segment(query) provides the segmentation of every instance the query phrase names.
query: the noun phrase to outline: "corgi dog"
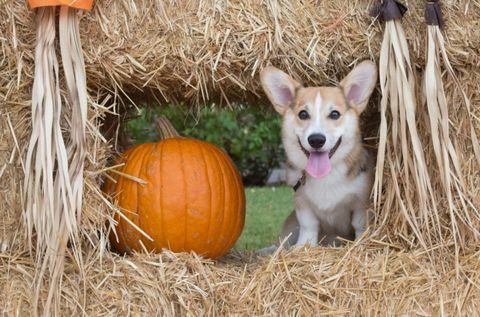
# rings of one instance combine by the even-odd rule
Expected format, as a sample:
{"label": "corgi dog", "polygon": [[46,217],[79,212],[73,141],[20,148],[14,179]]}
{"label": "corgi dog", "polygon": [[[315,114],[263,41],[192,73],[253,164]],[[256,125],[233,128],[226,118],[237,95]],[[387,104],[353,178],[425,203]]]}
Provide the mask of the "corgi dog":
{"label": "corgi dog", "polygon": [[[373,183],[373,164],[368,152],[363,146],[360,128],[359,117],[366,107],[377,80],[377,69],[375,64],[369,61],[364,61],[359,64],[335,87],[305,87],[282,71],[269,65],[260,72],[261,84],[268,98],[277,112],[283,116],[282,132],[283,142],[287,158],[287,182],[291,185],[295,184],[295,209],[286,220],[279,240],[284,242],[286,247],[309,244],[314,245],[337,245],[340,237],[351,240],[360,236],[366,229],[367,220],[366,208]],[[259,254],[268,254],[276,250],[277,245],[259,250]]]}

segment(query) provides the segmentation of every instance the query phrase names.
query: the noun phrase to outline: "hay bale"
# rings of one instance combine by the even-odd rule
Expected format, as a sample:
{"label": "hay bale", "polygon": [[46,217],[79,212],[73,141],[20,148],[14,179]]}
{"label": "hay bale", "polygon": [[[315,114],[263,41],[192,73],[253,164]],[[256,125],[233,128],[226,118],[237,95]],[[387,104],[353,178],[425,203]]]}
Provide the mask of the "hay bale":
{"label": "hay bale", "polygon": [[[164,98],[168,101],[187,101],[198,105],[211,100],[225,100],[263,97],[258,80],[258,71],[267,64],[272,63],[308,83],[320,84],[332,79],[338,80],[350,69],[352,63],[367,58],[378,59],[381,36],[382,23],[373,23],[367,12],[374,1],[284,1],[279,3],[267,1],[136,1],[122,0],[97,3],[92,15],[85,16],[83,38],[87,68],[87,76],[91,78],[90,87],[107,88],[117,87],[121,90],[150,89],[160,98]],[[461,67],[480,65],[478,50],[480,46],[480,35],[477,31],[480,24],[480,4],[476,1],[463,0],[457,1],[443,1],[447,27],[446,32],[452,65]],[[416,67],[423,67],[425,62],[424,1],[409,2],[410,11],[405,18],[404,23]]]}
{"label": "hay bale", "polygon": [[[477,286],[479,265],[475,255],[461,258],[462,275],[456,276],[454,255],[443,254],[442,263],[433,264],[428,256],[422,251],[406,252],[383,243],[369,243],[341,249],[321,248],[306,250],[297,250],[288,254],[281,253],[271,258],[257,259],[233,255],[219,262],[203,260],[194,255],[165,253],[157,256],[141,255],[125,258],[106,253],[102,260],[97,259],[93,253],[85,254],[87,279],[77,272],[74,263],[68,262],[66,276],[63,282],[60,315],[78,315],[84,313],[92,316],[145,315],[178,316],[233,315],[246,316],[273,315],[292,316],[331,315],[335,316],[372,315],[475,315],[479,310],[480,291]],[[3,292],[1,299],[5,300],[4,311],[7,315],[28,315],[31,302],[28,292],[33,274],[32,259],[25,256],[2,258],[0,268],[0,288]]]}
{"label": "hay bale", "polygon": [[[204,261],[193,255],[144,255],[122,258],[107,251],[106,224],[111,211],[100,191],[101,180],[113,152],[112,143],[101,136],[102,120],[108,113],[122,114],[120,105],[142,100],[136,95],[143,91],[161,101],[185,101],[199,107],[208,101],[225,102],[240,99],[263,100],[257,76],[259,69],[271,62],[306,83],[320,84],[339,79],[347,73],[353,63],[365,58],[377,60],[382,32],[381,24],[373,24],[367,13],[372,1],[271,1],[208,1],[106,0],[97,2],[92,13],[85,14],[81,22],[89,91],[88,152],[82,226],[83,265],[67,257],[63,284],[57,295],[56,308],[58,313],[102,315],[162,313],[166,315],[207,314],[311,314],[318,311],[338,315],[399,313],[414,314],[469,314],[478,312],[478,256],[477,252],[479,219],[473,208],[480,208],[480,166],[473,158],[465,112],[458,90],[450,79],[445,79],[455,140],[472,201],[470,219],[459,219],[463,255],[455,256],[452,247],[454,243],[439,181],[434,178],[442,235],[425,224],[420,228],[432,247],[426,252],[420,248],[404,215],[395,201],[387,201],[367,239],[358,245],[337,249],[321,248],[278,255],[271,259],[256,259],[245,256],[232,256],[220,262]],[[0,308],[8,315],[30,313],[32,308],[31,285],[36,269],[25,239],[22,215],[23,162],[30,133],[30,102],[33,73],[34,31],[33,15],[23,1],[0,1],[0,207]],[[480,131],[480,60],[478,52],[480,45],[480,2],[476,0],[445,0],[444,5],[447,26],[446,34],[451,61],[472,104],[476,118],[474,123]],[[420,73],[424,65],[423,1],[410,1],[410,11],[403,21],[415,63]],[[419,128],[431,174],[435,176],[435,162],[424,112],[419,108]],[[376,125],[367,123],[367,134],[375,147]],[[387,171],[384,190],[392,190],[392,183]],[[41,301],[47,296],[48,285],[43,285]],[[374,118],[377,103],[374,99],[370,108]],[[64,119],[64,128],[68,130],[69,122]]]}

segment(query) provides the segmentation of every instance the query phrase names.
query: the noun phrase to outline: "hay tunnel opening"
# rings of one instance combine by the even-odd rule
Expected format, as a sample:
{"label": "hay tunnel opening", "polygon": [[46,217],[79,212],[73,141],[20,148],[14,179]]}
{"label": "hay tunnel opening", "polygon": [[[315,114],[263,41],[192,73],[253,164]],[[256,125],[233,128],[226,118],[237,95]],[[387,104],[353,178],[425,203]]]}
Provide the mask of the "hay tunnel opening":
{"label": "hay tunnel opening", "polygon": [[[281,138],[282,117],[273,108],[265,96],[261,98],[251,97],[244,100],[231,100],[227,103],[219,99],[219,104],[212,103],[190,106],[179,100],[177,104],[160,103],[158,96],[135,92],[131,93],[125,92],[129,96],[117,102],[123,106],[118,108],[118,113],[107,116],[102,127],[102,133],[113,146],[114,150],[109,160],[109,165],[114,165],[119,154],[138,144],[149,142],[158,142],[160,138],[157,119],[163,115],[171,122],[180,135],[209,142],[218,146],[226,151],[241,174],[247,199],[246,222],[243,232],[234,248],[238,251],[255,251],[276,242],[284,221],[294,208],[293,203],[294,190],[286,183],[285,167],[286,159]],[[365,111],[360,116],[363,140],[373,159],[376,155],[377,139],[380,116],[378,112],[380,95],[376,88]],[[329,85],[342,79],[343,74],[332,74],[332,79],[318,85]],[[305,81],[304,86],[314,85]]]}

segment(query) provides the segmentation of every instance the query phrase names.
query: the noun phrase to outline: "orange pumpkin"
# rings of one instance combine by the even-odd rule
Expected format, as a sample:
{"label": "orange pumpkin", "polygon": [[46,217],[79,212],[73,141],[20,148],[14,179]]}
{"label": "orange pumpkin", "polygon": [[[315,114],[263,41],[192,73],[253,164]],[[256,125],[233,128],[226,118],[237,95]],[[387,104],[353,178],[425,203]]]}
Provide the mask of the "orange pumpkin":
{"label": "orange pumpkin", "polygon": [[80,9],[91,10],[91,9],[93,5],[93,0],[28,0],[29,5],[32,9],[40,7],[49,6],[55,6],[64,5],[75,8]]}
{"label": "orange pumpkin", "polygon": [[[245,195],[240,176],[227,154],[212,144],[194,139],[174,137],[155,143],[141,144],[126,151],[121,159],[125,164],[115,177],[117,183],[107,179],[105,190],[118,204],[123,215],[145,232],[154,241],[150,240],[116,213],[116,234],[111,234],[110,239],[112,246],[120,252],[143,251],[141,243],[150,251],[161,251],[164,247],[176,252],[188,252],[193,251],[206,257],[219,258],[232,248],[242,231],[245,217]],[[126,174],[147,182],[145,184],[121,174]],[[163,133],[172,127],[164,124]]]}

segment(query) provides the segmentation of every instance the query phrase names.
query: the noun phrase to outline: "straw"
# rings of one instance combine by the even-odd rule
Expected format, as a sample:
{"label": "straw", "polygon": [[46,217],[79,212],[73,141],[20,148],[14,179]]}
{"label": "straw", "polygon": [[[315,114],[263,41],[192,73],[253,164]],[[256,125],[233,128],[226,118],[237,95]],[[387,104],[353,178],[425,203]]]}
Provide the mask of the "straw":
{"label": "straw", "polygon": [[[102,191],[102,184],[118,154],[115,147],[122,139],[122,122],[128,106],[183,101],[195,111],[207,102],[234,107],[237,101],[248,101],[256,105],[268,105],[258,82],[258,71],[266,65],[273,64],[308,85],[335,83],[346,75],[356,63],[364,59],[379,60],[383,33],[383,23],[373,23],[367,15],[372,1],[323,1],[320,6],[317,2],[200,1],[108,0],[97,1],[92,13],[79,13],[79,29],[86,69],[88,105],[85,146],[86,152],[82,214],[75,243],[67,245],[62,278],[51,305],[51,315],[249,315],[475,315],[480,310],[478,248],[480,223],[476,211],[480,205],[480,166],[475,156],[472,132],[480,132],[480,59],[478,55],[480,4],[477,0],[444,1],[445,51],[458,81],[452,77],[442,55],[442,78],[448,112],[449,133],[463,176],[464,188],[453,164],[450,169],[452,201],[458,212],[451,214],[432,140],[428,107],[417,101],[417,130],[436,205],[427,208],[429,223],[418,213],[416,181],[405,183],[404,170],[396,167],[396,156],[385,156],[382,195],[373,225],[357,245],[338,248],[300,249],[288,253],[281,251],[272,258],[256,258],[247,253],[234,252],[222,260],[213,262],[191,254],[175,254],[119,256],[109,250],[108,239],[114,208]],[[34,77],[35,15],[22,1],[6,1],[0,11],[0,302],[0,311],[6,315],[31,315],[34,310],[33,286],[40,267],[36,261],[36,239],[31,256],[21,202],[27,200],[22,191],[25,171],[32,167],[25,160],[32,129],[31,92]],[[409,1],[409,12],[402,21],[413,72],[425,70],[427,51],[423,1]],[[363,131],[368,148],[378,150],[381,97],[376,91],[362,119]],[[63,105],[60,122],[63,133],[70,134],[72,122],[68,87],[60,86]],[[44,312],[49,294],[49,274],[45,274],[38,298],[38,313]],[[388,136],[393,125],[390,114],[385,112]],[[75,250],[81,250],[83,269],[75,254]],[[393,150],[393,143],[387,138],[385,147]],[[455,238],[452,228],[454,220],[458,229]],[[419,88],[421,83],[419,75],[414,85]],[[406,204],[408,196],[413,206]]]}

